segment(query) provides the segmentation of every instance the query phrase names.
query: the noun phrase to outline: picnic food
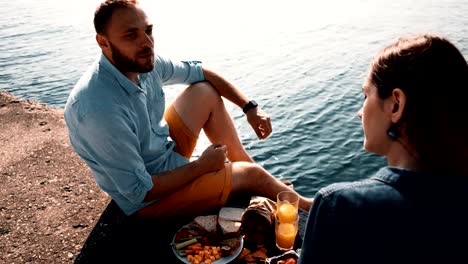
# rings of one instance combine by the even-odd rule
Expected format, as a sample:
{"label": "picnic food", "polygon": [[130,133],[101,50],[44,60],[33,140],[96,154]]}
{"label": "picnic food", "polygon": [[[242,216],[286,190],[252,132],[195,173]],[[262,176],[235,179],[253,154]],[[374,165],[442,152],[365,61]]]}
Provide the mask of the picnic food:
{"label": "picnic food", "polygon": [[235,221],[239,222],[242,220],[242,216],[245,210],[246,209],[241,208],[229,207],[224,207],[220,209],[218,216],[221,219]]}
{"label": "picnic food", "polygon": [[[240,234],[241,221],[240,221],[242,214],[237,211],[232,211],[226,210],[223,214],[217,215],[212,215],[198,216],[194,218],[194,222],[207,232],[212,234],[216,234],[222,238],[227,238],[236,237]],[[239,208],[242,212],[244,210]],[[233,220],[238,219],[240,220]]]}
{"label": "picnic food", "polygon": [[244,212],[244,209],[240,208],[228,207],[224,207],[220,209],[218,216],[218,234],[222,239],[226,238],[237,238],[240,234],[241,222],[242,216]]}
{"label": "picnic food", "polygon": [[226,220],[218,218],[218,223],[220,235],[224,238],[238,237],[240,233],[241,222]]}
{"label": "picnic food", "polygon": [[196,223],[193,222],[188,225],[180,229],[176,234],[174,240],[174,248],[176,253],[181,257],[185,257],[187,261],[193,264],[209,264],[223,257],[232,255],[240,245],[240,237],[226,240],[217,240]]}
{"label": "picnic food", "polygon": [[184,257],[189,263],[207,264],[212,263],[220,258],[233,255],[240,246],[240,228],[241,222],[233,221],[231,220],[219,219],[217,215],[196,216],[193,221],[183,227],[175,234],[173,246],[176,252],[180,257]]}
{"label": "picnic food", "polygon": [[289,258],[285,260],[281,260],[276,263],[278,264],[295,264],[297,263],[296,259],[292,258]]}
{"label": "picnic food", "polygon": [[247,241],[257,245],[266,243],[264,242],[274,240],[274,216],[276,208],[276,203],[268,198],[260,197],[253,197],[250,202],[242,217],[241,233],[244,235],[244,239]]}
{"label": "picnic food", "polygon": [[194,218],[194,222],[204,229],[205,230],[210,233],[214,233],[217,232],[217,219],[218,219],[217,215],[208,215],[204,216],[198,216]]}
{"label": "picnic food", "polygon": [[267,252],[266,248],[261,245],[260,244],[254,252],[253,252],[245,247],[242,252],[239,256],[239,259],[245,260],[248,263],[264,263],[264,262],[267,258]]}
{"label": "picnic food", "polygon": [[194,264],[198,264],[202,263],[206,264],[210,264],[215,261],[221,258],[221,251],[220,247],[212,246],[202,246],[201,243],[198,243],[188,247],[186,251],[188,261]]}

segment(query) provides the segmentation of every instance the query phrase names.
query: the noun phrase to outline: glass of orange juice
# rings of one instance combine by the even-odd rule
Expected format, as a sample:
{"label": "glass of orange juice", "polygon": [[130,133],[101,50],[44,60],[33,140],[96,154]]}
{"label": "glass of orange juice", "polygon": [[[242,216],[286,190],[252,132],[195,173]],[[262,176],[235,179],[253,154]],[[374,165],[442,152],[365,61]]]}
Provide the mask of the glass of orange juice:
{"label": "glass of orange juice", "polygon": [[299,196],[296,192],[292,191],[282,191],[277,194],[277,206],[276,215],[281,222],[291,222],[291,223],[295,221],[298,215]]}
{"label": "glass of orange juice", "polygon": [[296,217],[293,221],[289,221],[285,222],[280,220],[277,215],[275,222],[275,229],[276,245],[279,250],[284,251],[285,251],[293,249],[295,241],[296,236],[298,231],[298,223],[299,217]]}

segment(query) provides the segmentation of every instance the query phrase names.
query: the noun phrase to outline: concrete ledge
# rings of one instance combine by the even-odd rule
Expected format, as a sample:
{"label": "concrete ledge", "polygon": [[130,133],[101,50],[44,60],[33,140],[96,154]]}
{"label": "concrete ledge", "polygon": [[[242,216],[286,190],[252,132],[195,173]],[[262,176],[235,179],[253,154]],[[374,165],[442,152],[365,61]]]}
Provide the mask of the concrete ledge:
{"label": "concrete ledge", "polygon": [[[118,263],[126,262],[131,263],[181,263],[173,254],[170,244],[175,233],[179,228],[192,220],[192,217],[164,222],[154,222],[148,223],[131,221],[117,205],[114,201],[111,201],[94,227],[75,260],[75,264],[92,263],[107,263],[115,261]],[[308,213],[300,209],[299,235],[296,240],[296,247],[300,247],[303,237],[307,220]],[[237,196],[231,198],[228,202],[227,206],[234,206],[246,208],[251,198],[247,196]],[[266,246],[271,256],[282,254],[276,248],[273,242]],[[246,261],[241,260],[237,260],[231,263],[243,264]]]}

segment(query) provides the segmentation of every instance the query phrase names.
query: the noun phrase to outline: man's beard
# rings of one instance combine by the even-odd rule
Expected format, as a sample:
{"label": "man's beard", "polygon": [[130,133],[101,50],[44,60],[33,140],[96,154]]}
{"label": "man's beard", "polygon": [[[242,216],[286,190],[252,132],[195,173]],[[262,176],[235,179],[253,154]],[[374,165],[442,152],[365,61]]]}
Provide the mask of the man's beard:
{"label": "man's beard", "polygon": [[[150,60],[150,61],[144,64],[139,63],[134,59],[130,58],[125,55],[116,47],[109,42],[112,53],[112,58],[116,68],[120,70],[122,73],[129,72],[143,73],[150,72],[154,67],[154,60]],[[146,48],[138,53],[137,56],[142,55],[148,54],[148,53],[152,52],[150,48]]]}

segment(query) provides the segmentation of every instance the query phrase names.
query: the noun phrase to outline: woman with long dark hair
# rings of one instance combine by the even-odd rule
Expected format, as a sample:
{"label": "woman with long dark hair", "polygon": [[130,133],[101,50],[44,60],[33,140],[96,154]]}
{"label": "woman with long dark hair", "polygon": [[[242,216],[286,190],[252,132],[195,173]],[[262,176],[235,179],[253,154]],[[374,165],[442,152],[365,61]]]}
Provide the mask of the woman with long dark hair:
{"label": "woman with long dark hair", "polygon": [[364,146],[366,150],[386,157],[388,165],[377,172],[372,178],[357,182],[333,184],[321,189],[316,195],[309,217],[299,263],[433,263],[468,263],[468,140],[468,66],[464,57],[454,45],[442,37],[426,34],[401,39],[380,51],[371,64],[368,76],[363,86],[364,102],[358,114],[364,130]]}

